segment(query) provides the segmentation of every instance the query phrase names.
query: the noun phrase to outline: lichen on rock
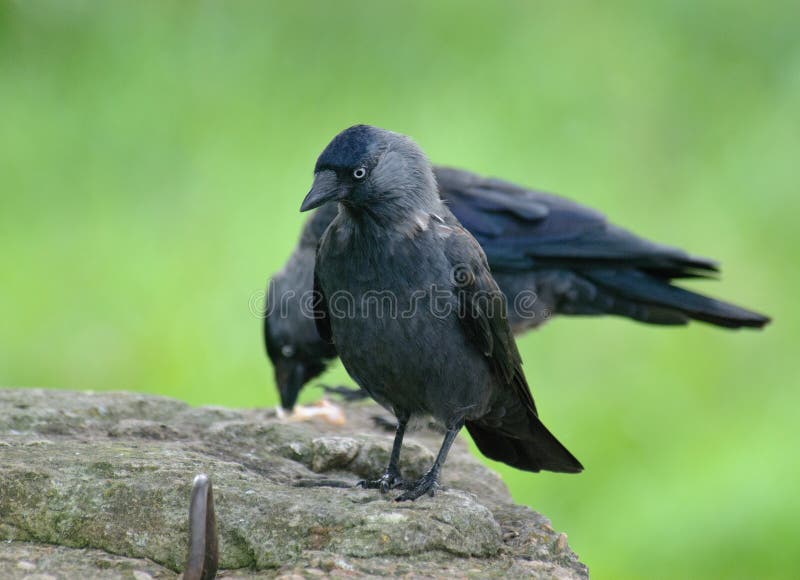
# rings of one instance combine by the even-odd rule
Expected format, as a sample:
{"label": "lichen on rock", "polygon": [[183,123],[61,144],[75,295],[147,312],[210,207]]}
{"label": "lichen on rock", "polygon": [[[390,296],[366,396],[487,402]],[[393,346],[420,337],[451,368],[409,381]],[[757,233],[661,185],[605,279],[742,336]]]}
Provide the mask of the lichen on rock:
{"label": "lichen on rock", "polygon": [[[462,441],[455,444],[444,473],[444,489],[434,497],[398,505],[376,491],[353,487],[358,479],[377,476],[387,463],[393,437],[373,426],[372,416],[384,412],[372,404],[347,405],[347,425],[335,426],[320,422],[286,423],[271,410],[238,410],[192,407],[172,399],[131,393],[83,393],[34,389],[1,389],[0,402],[0,578],[48,577],[175,578],[186,562],[188,505],[192,478],[206,472],[213,481],[220,546],[220,566],[226,576],[273,577],[296,572],[305,575],[410,575],[428,577],[586,577],[587,571],[567,545],[565,536],[554,531],[546,519],[528,508],[514,504],[500,478],[473,458]],[[425,430],[408,435],[400,466],[408,476],[419,476],[430,464],[442,435]]]}

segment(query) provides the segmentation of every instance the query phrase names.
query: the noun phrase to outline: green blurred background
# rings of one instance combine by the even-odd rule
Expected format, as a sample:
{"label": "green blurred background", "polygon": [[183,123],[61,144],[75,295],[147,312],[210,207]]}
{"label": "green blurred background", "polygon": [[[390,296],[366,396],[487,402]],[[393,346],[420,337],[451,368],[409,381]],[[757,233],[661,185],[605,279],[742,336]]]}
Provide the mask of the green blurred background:
{"label": "green blurred background", "polygon": [[[520,2],[270,3],[2,1],[0,22],[0,384],[75,389],[126,389],[171,395],[199,405],[273,406],[276,396],[251,303],[288,256],[303,221],[298,209],[318,153],[337,131],[360,121],[411,134],[435,162],[457,166],[560,193],[606,212],[614,221],[648,237],[723,261],[723,282],[693,282],[692,287],[769,313],[778,320],[764,332],[727,332],[699,324],[677,329],[656,328],[616,319],[562,319],[519,340],[530,381],[545,420],[587,466],[582,476],[533,475],[499,467],[515,497],[549,516],[598,578],[677,577],[788,577],[796,574],[800,541],[797,330],[798,164],[800,157],[800,5],[796,2]],[[349,382],[339,364],[323,380]],[[304,401],[319,397],[318,389],[308,388]]]}

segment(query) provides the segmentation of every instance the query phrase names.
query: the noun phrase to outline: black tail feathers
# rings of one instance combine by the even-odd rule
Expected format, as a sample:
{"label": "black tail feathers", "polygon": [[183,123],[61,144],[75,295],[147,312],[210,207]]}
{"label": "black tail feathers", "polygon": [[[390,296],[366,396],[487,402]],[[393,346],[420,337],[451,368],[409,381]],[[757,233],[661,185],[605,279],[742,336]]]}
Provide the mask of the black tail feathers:
{"label": "black tail feathers", "polygon": [[701,321],[722,327],[734,329],[743,328],[760,328],[770,322],[770,318],[758,313],[672,285],[666,280],[633,270],[596,270],[582,273],[609,296],[621,314],[645,322],[657,324],[685,324],[690,319]]}
{"label": "black tail feathers", "polygon": [[466,422],[466,427],[481,452],[489,458],[522,470],[537,472],[543,470],[558,472],[575,473],[582,471],[583,466],[549,431],[535,415],[528,414],[529,429],[517,434],[512,435],[500,428],[476,422]]}

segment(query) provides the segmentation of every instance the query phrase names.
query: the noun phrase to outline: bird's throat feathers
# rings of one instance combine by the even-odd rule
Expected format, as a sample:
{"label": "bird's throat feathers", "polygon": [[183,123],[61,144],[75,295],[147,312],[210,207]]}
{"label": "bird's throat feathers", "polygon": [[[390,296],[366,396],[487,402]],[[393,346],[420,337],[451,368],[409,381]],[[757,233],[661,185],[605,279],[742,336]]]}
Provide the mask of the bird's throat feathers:
{"label": "bird's throat feathers", "polygon": [[420,180],[426,185],[422,187],[388,188],[367,200],[360,203],[354,203],[348,200],[342,200],[339,205],[339,213],[340,219],[352,222],[354,227],[363,228],[396,229],[407,230],[427,222],[432,214],[441,214],[445,209],[439,196],[435,179],[431,176],[430,183]]}
{"label": "bird's throat feathers", "polygon": [[338,219],[340,233],[348,237],[365,237],[373,239],[379,243],[381,239],[399,236],[407,238],[414,238],[420,233],[426,231],[431,227],[432,221],[441,222],[441,216],[447,211],[441,202],[427,209],[410,206],[391,200],[391,202],[357,207],[341,204]]}

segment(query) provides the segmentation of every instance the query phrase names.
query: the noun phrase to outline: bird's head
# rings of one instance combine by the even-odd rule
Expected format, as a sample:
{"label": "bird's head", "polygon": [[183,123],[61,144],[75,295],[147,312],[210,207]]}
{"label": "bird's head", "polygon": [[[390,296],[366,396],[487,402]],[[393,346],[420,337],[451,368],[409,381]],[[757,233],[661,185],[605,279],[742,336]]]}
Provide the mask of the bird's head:
{"label": "bird's head", "polygon": [[292,273],[281,272],[273,278],[267,300],[263,329],[267,353],[273,365],[275,381],[279,394],[281,405],[287,412],[292,410],[304,385],[324,372],[330,359],[335,356],[335,349],[319,337],[313,319],[303,315],[297,294],[291,291],[296,284],[290,279]]}
{"label": "bird's head", "polygon": [[365,125],[356,125],[345,130],[337,135],[324,150],[317,160],[312,187],[302,204],[301,211],[307,211],[333,201],[338,201],[346,207],[356,211],[363,210],[371,213],[382,206],[401,213],[403,209],[417,209],[433,206],[439,202],[435,178],[429,161],[422,151],[410,138],[387,130]]}

